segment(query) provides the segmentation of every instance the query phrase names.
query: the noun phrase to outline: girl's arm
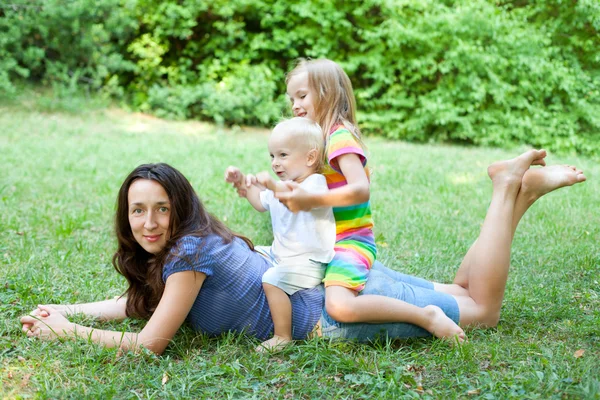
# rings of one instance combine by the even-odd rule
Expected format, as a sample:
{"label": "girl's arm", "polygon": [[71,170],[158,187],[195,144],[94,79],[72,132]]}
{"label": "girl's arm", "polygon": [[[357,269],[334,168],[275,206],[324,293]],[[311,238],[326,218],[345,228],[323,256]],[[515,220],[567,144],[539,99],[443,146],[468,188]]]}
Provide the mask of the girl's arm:
{"label": "girl's arm", "polygon": [[369,181],[359,156],[353,153],[349,153],[337,157],[339,167],[347,182],[345,186],[333,189],[323,193],[308,193],[293,182],[286,182],[291,191],[287,192],[277,192],[276,197],[293,212],[303,211],[307,211],[313,208],[325,207],[330,206],[335,207],[339,207],[365,203],[370,197],[370,192]]}
{"label": "girl's arm", "polygon": [[119,347],[125,350],[134,350],[144,347],[158,354],[163,352],[187,316],[195,300],[206,277],[205,274],[192,271],[184,271],[170,275],[166,283],[163,295],[154,313],[140,333],[110,331],[91,328],[69,322],[59,311],[49,306],[40,306],[40,310],[45,314],[25,316],[20,319],[28,336],[34,336],[46,339],[55,339],[59,337],[82,337],[107,347]]}

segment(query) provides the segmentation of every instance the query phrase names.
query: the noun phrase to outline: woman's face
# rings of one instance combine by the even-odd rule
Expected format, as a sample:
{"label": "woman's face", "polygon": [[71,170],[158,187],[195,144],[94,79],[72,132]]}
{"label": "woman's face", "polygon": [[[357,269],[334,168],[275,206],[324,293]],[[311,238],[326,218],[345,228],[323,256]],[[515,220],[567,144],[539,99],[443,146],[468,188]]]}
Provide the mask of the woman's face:
{"label": "woman's face", "polygon": [[314,95],[310,89],[308,83],[308,72],[301,72],[294,75],[289,79],[287,86],[287,93],[290,100],[294,116],[299,117],[306,117],[316,122],[316,117],[314,109]]}
{"label": "woman's face", "polygon": [[139,179],[133,182],[130,187],[128,193],[128,216],[130,225],[134,238],[141,247],[149,253],[156,254],[164,248],[168,239],[169,226],[171,207],[169,199],[162,185],[153,180]]}

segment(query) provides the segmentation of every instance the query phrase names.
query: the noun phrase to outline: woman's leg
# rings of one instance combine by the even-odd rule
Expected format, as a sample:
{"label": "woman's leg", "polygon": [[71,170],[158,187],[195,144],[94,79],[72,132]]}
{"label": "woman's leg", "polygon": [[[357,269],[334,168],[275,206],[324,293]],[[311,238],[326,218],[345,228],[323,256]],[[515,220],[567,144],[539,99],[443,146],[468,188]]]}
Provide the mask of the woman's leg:
{"label": "woman's leg", "polygon": [[[546,167],[530,169],[524,174],[521,187],[515,202],[515,208],[513,216],[512,225],[513,238],[519,223],[522,217],[531,205],[538,199],[544,195],[556,189],[566,186],[570,186],[576,183],[582,182],[586,179],[582,171],[573,166],[563,165],[554,165]],[[455,289],[453,294],[458,295],[468,295],[464,289],[468,284],[468,270],[471,263],[471,255],[475,246],[476,241],[466,254],[456,275],[455,282],[460,287],[450,288],[454,285],[443,285],[448,287],[446,291]]]}
{"label": "woman's leg", "polygon": [[373,271],[386,275],[394,281],[399,282],[403,282],[412,286],[416,286],[425,288],[430,289],[434,289],[434,283],[426,279],[406,274],[400,272],[387,267],[377,260],[373,264],[370,273],[369,280]]}
{"label": "woman's leg", "polygon": [[467,254],[457,273],[454,285],[436,285],[436,289],[456,296],[461,312],[461,325],[474,325],[495,326],[498,320],[510,263],[510,249],[516,228],[521,218],[527,210],[538,198],[555,189],[584,181],[585,177],[581,171],[569,166],[555,166],[529,169],[527,163],[538,164],[545,153],[530,151],[515,159],[494,164],[490,167],[489,172],[494,188],[491,204],[479,237]]}

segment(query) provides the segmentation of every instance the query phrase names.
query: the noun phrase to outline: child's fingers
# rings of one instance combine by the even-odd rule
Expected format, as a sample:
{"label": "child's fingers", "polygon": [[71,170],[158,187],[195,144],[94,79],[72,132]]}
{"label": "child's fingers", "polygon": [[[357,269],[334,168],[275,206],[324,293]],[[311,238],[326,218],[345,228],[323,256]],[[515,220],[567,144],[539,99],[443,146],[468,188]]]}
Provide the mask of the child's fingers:
{"label": "child's fingers", "polygon": [[247,187],[251,187],[253,185],[257,182],[257,180],[255,176],[251,174],[248,174],[246,177],[246,185]]}
{"label": "child's fingers", "polygon": [[230,166],[226,169],[225,174],[225,180],[228,182],[234,183],[240,180],[241,176],[241,172],[240,171],[237,167]]}

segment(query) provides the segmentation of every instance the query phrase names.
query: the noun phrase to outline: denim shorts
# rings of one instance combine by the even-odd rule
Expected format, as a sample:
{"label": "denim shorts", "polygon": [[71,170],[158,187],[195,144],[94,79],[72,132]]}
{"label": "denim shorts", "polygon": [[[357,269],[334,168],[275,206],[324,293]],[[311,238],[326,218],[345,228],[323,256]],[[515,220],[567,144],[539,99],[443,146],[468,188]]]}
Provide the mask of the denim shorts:
{"label": "denim shorts", "polygon": [[[441,308],[449,318],[458,323],[460,315],[458,305],[454,297],[448,294],[433,290],[433,283],[423,279],[400,273],[385,267],[380,262],[376,261],[371,269],[365,289],[358,295],[380,295],[398,299],[422,308],[428,305],[435,305]],[[415,325],[407,323],[379,323],[375,324],[363,323],[340,323],[331,318],[323,307],[321,321],[322,337],[351,339],[361,342],[366,342],[378,339],[387,339],[421,337],[432,336],[429,332]]]}

